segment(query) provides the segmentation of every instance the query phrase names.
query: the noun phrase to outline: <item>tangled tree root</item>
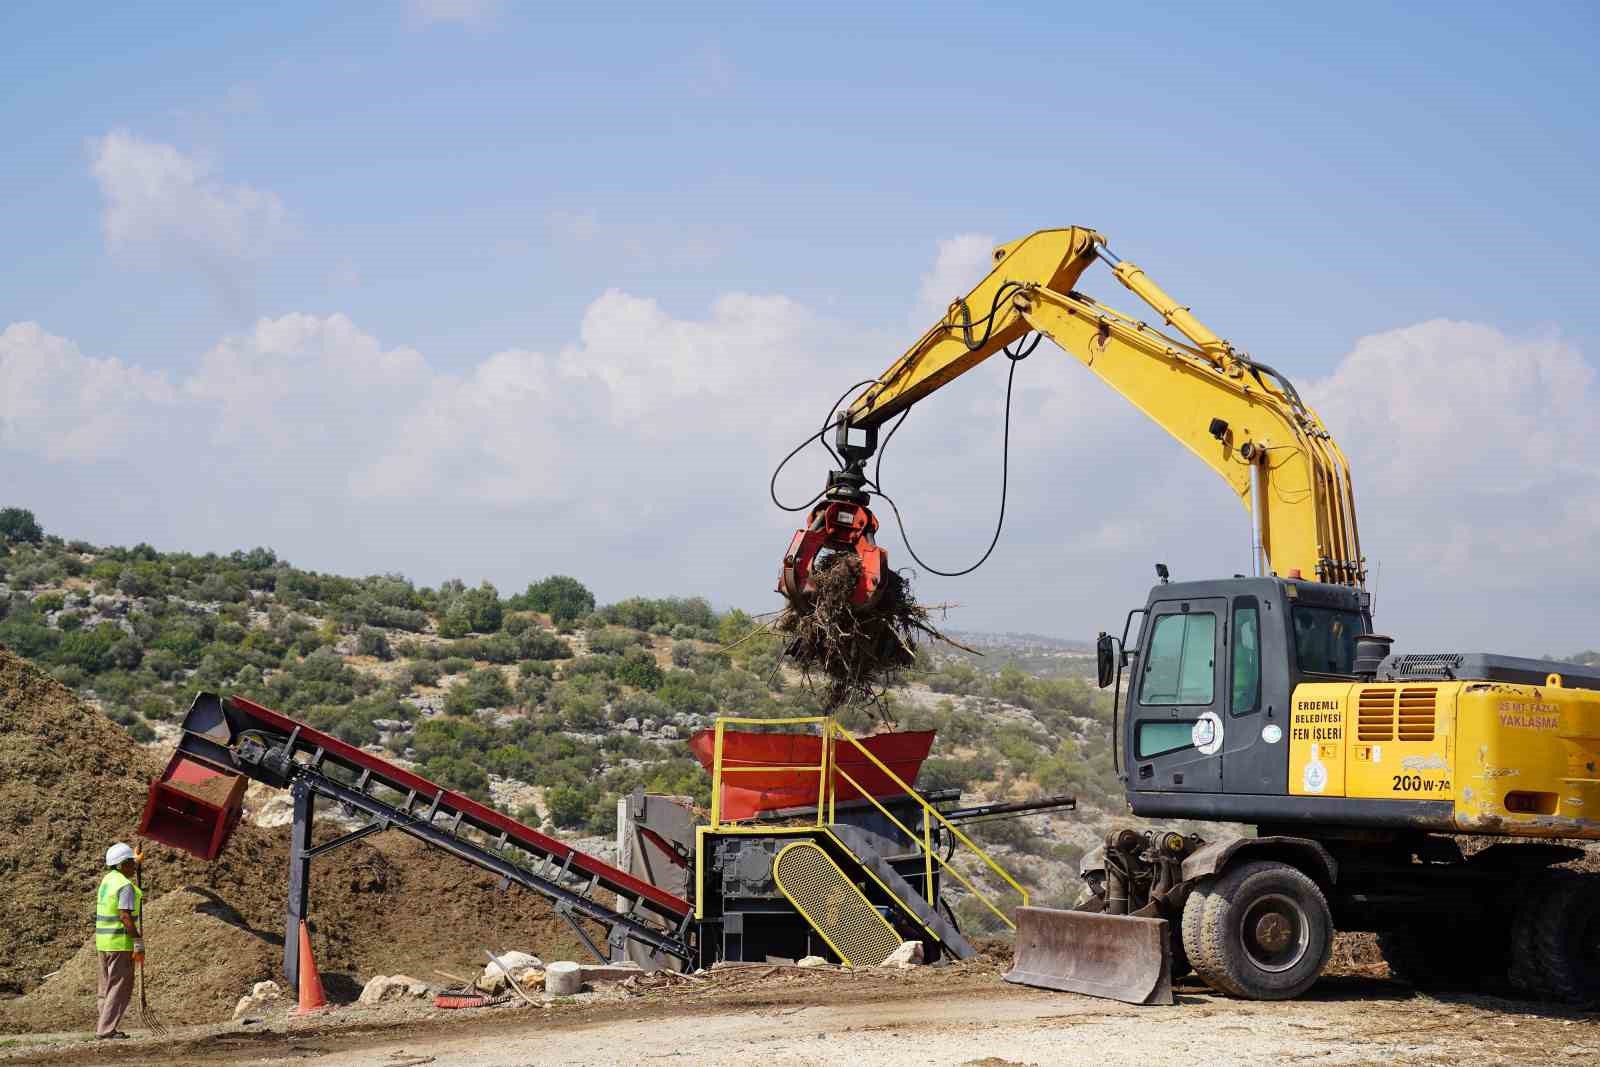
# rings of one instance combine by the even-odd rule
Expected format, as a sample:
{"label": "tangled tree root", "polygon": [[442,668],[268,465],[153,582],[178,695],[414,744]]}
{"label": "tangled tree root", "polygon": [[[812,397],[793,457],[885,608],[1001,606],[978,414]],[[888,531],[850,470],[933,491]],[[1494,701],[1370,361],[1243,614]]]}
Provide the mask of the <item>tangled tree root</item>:
{"label": "tangled tree root", "polygon": [[810,685],[819,677],[825,706],[832,710],[854,704],[880,704],[883,691],[915,662],[918,647],[931,639],[954,643],[931,624],[929,611],[917,603],[901,574],[890,570],[885,572],[883,593],[877,605],[858,609],[850,600],[860,575],[860,563],[853,555],[837,554],[819,559],[811,571],[815,593],[800,603],[789,603],[770,627],[785,640],[785,654],[798,666]]}

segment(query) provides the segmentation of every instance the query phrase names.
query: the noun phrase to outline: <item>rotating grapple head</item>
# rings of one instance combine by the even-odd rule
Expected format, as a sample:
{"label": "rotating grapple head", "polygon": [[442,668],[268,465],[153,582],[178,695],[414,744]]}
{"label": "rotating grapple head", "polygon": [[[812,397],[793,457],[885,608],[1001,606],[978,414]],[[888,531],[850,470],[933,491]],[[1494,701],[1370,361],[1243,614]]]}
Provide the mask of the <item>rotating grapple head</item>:
{"label": "rotating grapple head", "polygon": [[830,472],[828,486],[822,498],[811,511],[805,527],[795,532],[784,559],[777,590],[795,606],[804,608],[816,594],[814,572],[823,554],[847,554],[856,561],[857,582],[849,600],[854,607],[869,610],[878,606],[891,582],[886,552],[874,543],[879,521],[868,506],[864,465],[876,448],[876,431],[869,431],[865,445],[850,444],[846,426],[841,424],[836,447],[845,462],[845,469]]}

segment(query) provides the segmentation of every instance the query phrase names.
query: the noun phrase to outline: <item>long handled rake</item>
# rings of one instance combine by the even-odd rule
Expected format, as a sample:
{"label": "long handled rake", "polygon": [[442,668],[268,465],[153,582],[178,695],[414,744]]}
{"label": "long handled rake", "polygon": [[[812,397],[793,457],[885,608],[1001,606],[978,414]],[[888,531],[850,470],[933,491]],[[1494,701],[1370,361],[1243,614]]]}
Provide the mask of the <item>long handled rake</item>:
{"label": "long handled rake", "polygon": [[[153,1013],[149,1005],[146,992],[146,970],[143,958],[138,961],[138,978],[139,1012],[141,1024],[156,1037],[166,1037],[171,1030]],[[142,872],[142,853],[136,857],[136,880],[142,896],[143,891]],[[141,914],[141,936],[147,932],[143,925],[147,922]]]}

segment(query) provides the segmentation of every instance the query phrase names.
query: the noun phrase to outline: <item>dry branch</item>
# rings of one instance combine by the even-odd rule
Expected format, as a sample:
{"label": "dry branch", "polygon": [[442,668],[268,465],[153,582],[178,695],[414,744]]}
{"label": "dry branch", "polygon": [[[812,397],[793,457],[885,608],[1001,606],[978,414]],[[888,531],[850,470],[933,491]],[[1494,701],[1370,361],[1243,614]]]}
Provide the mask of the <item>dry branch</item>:
{"label": "dry branch", "polygon": [[817,560],[811,574],[814,592],[798,603],[789,603],[770,627],[785,640],[785,653],[799,668],[809,684],[820,677],[824,705],[831,710],[856,704],[882,706],[881,694],[915,660],[918,647],[929,640],[952,642],[931,623],[928,609],[917,603],[905,579],[897,572],[885,571],[883,592],[877,604],[863,609],[852,604],[851,597],[859,578],[860,565],[856,557],[840,553]]}

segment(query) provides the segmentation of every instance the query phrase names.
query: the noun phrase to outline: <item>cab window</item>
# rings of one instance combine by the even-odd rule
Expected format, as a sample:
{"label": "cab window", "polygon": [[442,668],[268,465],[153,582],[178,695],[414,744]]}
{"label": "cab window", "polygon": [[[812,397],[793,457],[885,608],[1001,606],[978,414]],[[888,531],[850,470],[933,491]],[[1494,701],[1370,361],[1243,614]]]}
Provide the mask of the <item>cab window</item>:
{"label": "cab window", "polygon": [[1192,746],[1194,720],[1183,721],[1146,721],[1139,723],[1137,742],[1137,758],[1146,759]]}
{"label": "cab window", "polygon": [[1301,672],[1349,677],[1354,671],[1355,643],[1357,636],[1365,632],[1366,626],[1363,616],[1356,612],[1296,604],[1292,613],[1298,666]]}
{"label": "cab window", "polygon": [[1139,702],[1144,706],[1210,705],[1214,698],[1214,664],[1216,617],[1212,612],[1161,615],[1156,621],[1145,662]]}
{"label": "cab window", "polygon": [[1232,614],[1232,662],[1230,708],[1232,714],[1238,716],[1252,713],[1259,708],[1261,663],[1259,611],[1258,603],[1255,597],[1241,597],[1234,600]]}

